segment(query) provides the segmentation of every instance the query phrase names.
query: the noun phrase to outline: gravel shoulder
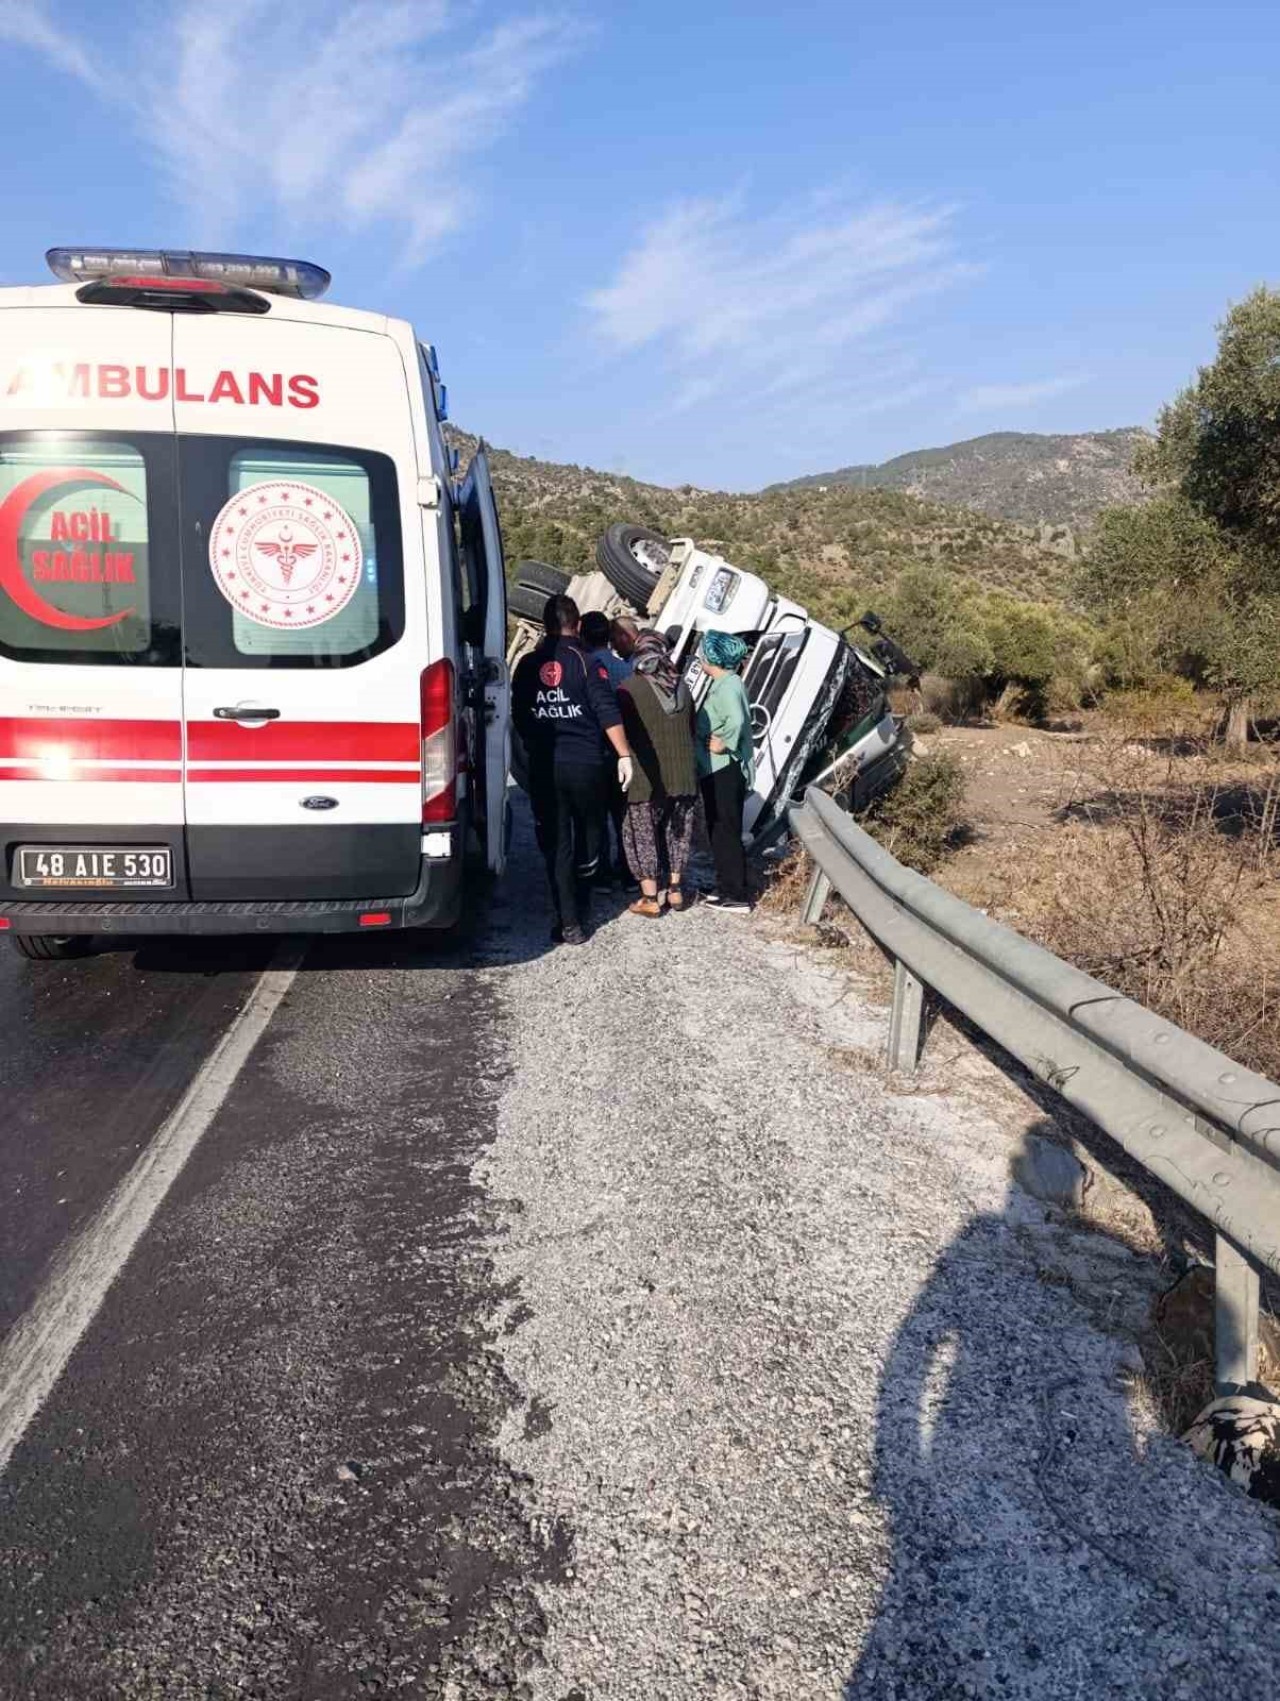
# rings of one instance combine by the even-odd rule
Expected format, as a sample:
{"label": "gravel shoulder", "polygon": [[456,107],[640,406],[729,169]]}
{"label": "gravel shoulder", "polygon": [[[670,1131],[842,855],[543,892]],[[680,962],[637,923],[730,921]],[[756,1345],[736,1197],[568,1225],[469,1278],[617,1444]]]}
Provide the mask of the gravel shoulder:
{"label": "gravel shoulder", "polygon": [[[1132,1351],[1067,1279],[1044,1280],[1046,1245],[1078,1240],[1008,1185],[1009,1148],[1021,1131],[957,1100],[896,1092],[855,1060],[878,1036],[878,1018],[812,956],[771,938],[767,924],[698,911],[652,924],[624,915],[604,923],[587,949],[534,956],[517,941],[543,927],[541,890],[526,856],[508,895],[514,961],[485,973],[505,1006],[510,1068],[497,1108],[497,1136],[475,1171],[505,1223],[493,1255],[508,1301],[501,1344],[506,1369],[523,1402],[499,1434],[513,1476],[529,1480],[530,1516],[573,1530],[569,1568],[538,1590],[549,1628],[531,1690],[537,1701],[748,1696],[786,1698],[1074,1697],[1147,1693],[1208,1699],[1228,1675],[1247,1693],[1279,1695],[1274,1628],[1280,1593],[1276,1522],[1157,1430],[1128,1382]],[[1145,1300],[1143,1261],[1096,1234],[1093,1261],[1112,1260],[1117,1318]]]}

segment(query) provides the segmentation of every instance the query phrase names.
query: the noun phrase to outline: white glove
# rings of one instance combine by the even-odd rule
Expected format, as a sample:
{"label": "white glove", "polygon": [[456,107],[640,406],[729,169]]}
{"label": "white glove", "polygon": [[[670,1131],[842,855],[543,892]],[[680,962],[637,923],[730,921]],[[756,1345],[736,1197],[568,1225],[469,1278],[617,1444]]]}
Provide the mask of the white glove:
{"label": "white glove", "polygon": [[633,774],[633,762],[631,756],[619,757],[617,768],[618,782],[624,793],[628,790],[632,782]]}

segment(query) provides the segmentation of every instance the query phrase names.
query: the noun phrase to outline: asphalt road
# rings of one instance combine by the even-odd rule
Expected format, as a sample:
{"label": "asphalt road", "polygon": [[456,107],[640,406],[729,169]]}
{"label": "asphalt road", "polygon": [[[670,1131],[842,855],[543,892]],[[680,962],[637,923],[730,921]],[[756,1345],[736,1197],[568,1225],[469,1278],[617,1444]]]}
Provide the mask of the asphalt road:
{"label": "asphalt road", "polygon": [[[367,1694],[509,1695],[543,1632],[534,1589],[563,1565],[557,1530],[531,1524],[492,1440],[511,1399],[487,1324],[497,1299],[485,1245],[491,1224],[468,1175],[491,1130],[501,1059],[493,1000],[477,968],[482,952],[504,956],[501,906],[483,922],[484,939],[443,946],[424,936],[315,943],[190,1158],[162,1200],[0,1477],[0,1696],[63,1701],[248,1695],[310,1701]],[[0,951],[3,1117],[0,1129],[0,1338],[29,1312],[161,1129],[252,998],[274,947],[254,942],[114,951],[77,964],[29,964]]]}

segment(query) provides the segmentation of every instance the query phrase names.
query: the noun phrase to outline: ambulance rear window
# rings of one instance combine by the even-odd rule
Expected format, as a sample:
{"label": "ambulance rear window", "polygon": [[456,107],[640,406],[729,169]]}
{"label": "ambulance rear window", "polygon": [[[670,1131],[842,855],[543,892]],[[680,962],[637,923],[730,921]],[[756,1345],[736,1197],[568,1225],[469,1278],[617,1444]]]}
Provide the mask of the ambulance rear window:
{"label": "ambulance rear window", "polygon": [[176,623],[159,619],[152,565],[154,505],[171,493],[171,444],[143,437],[130,441],[99,434],[0,433],[0,653],[14,660],[90,665],[176,664]]}
{"label": "ambulance rear window", "polygon": [[396,643],[404,633],[404,592],[401,538],[395,465],[387,456],[348,448],[195,436],[179,438],[184,539],[185,643],[188,665],[206,667],[317,668],[354,666]]}

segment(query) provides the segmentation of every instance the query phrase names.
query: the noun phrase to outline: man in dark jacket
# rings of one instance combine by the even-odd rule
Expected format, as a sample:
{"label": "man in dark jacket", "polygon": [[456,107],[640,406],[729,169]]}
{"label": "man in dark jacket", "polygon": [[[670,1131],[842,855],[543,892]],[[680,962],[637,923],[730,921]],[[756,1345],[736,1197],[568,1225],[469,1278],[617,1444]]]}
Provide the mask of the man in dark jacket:
{"label": "man in dark jacket", "polygon": [[570,944],[583,944],[591,886],[601,857],[607,804],[606,749],[616,755],[618,780],[624,791],[632,780],[631,757],[615,693],[603,668],[590,663],[579,641],[580,612],[571,598],[558,596],[548,599],[544,612],[545,639],[516,667],[512,691],[513,719],[528,756],[529,787],[539,845],[547,864],[554,920],[552,937]]}
{"label": "man in dark jacket", "polygon": [[[615,879],[626,888],[632,889],[636,884],[630,872],[623,845],[623,822],[625,818],[627,798],[612,771],[607,745],[604,750],[606,777],[606,829],[597,884],[605,886],[611,885]],[[615,693],[632,672],[631,662],[615,650],[611,643],[617,623],[611,623],[608,617],[599,611],[589,610],[581,618],[579,638],[589,666],[604,669]],[[613,853],[611,860],[608,826],[612,822]]]}

